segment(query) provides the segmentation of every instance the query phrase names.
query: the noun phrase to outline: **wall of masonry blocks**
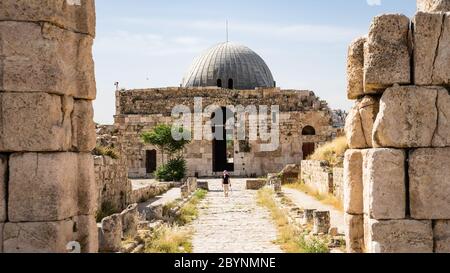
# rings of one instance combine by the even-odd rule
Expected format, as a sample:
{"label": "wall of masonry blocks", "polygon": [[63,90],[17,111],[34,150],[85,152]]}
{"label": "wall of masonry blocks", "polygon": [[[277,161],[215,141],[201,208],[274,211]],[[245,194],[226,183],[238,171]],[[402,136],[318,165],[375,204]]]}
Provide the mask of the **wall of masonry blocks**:
{"label": "wall of masonry blocks", "polygon": [[450,82],[450,12],[450,0],[418,0],[418,12],[412,20],[400,14],[386,14],[374,18],[368,36],[357,39],[349,46],[348,67],[348,98],[357,100],[346,122],[346,133],[351,149],[345,155],[344,194],[347,229],[346,233],[348,252],[390,253],[409,252],[450,252],[450,95],[447,88]]}
{"label": "wall of masonry blocks", "polygon": [[0,252],[67,252],[66,245],[74,240],[80,243],[82,252],[95,252],[98,248],[95,215],[97,203],[93,159],[90,153],[95,146],[96,139],[92,103],[96,94],[92,45],[95,34],[95,17],[94,0],[71,1],[67,0],[1,0],[0,5]]}

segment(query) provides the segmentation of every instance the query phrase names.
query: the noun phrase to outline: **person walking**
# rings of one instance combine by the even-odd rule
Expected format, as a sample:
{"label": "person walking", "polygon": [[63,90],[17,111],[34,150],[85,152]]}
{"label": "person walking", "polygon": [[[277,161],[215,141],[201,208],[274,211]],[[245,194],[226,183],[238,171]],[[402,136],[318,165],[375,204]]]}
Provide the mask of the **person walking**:
{"label": "person walking", "polygon": [[223,173],[222,179],[222,183],[225,196],[225,197],[229,197],[229,193],[231,188],[231,183],[229,173],[225,170]]}

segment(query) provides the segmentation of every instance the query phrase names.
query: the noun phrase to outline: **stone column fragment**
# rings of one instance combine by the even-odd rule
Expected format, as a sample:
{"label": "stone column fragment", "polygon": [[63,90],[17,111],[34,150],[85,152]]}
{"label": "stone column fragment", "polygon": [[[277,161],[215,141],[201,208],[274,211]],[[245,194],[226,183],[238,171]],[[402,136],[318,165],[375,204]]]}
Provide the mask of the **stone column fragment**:
{"label": "stone column fragment", "polygon": [[347,150],[345,154],[344,167],[344,209],[346,213],[356,215],[360,215],[364,213],[363,206],[363,155],[364,151],[360,150]]}
{"label": "stone column fragment", "polygon": [[345,233],[347,253],[364,253],[364,222],[363,215],[357,215],[345,214],[345,219],[346,229]]}

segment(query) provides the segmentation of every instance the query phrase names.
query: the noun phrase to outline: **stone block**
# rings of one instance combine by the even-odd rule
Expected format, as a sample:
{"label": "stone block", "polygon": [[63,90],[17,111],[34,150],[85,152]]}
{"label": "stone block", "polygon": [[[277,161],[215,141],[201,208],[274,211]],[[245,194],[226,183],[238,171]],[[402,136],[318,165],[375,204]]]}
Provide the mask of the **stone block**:
{"label": "stone block", "polygon": [[422,147],[430,147],[437,127],[438,113],[436,105],[439,92],[449,94],[445,88],[435,87],[397,86],[386,90],[381,99],[380,106],[380,111],[375,122],[373,132],[373,142],[375,147],[409,148]]}
{"label": "stone block", "polygon": [[373,253],[433,253],[433,233],[431,221],[399,220],[380,221],[374,220],[369,220],[369,229],[371,241],[368,244],[369,248],[366,252]]}
{"label": "stone block", "polygon": [[347,96],[349,100],[357,99],[364,96],[364,45],[366,41],[367,37],[362,37],[357,39],[352,42],[348,49],[347,68]]}
{"label": "stone block", "polygon": [[410,203],[411,217],[415,219],[450,219],[450,148],[437,148],[433,149],[418,149],[410,152],[409,165]]}
{"label": "stone block", "polygon": [[437,253],[450,253],[450,220],[439,220],[434,222],[433,228],[435,247],[434,251]]}
{"label": "stone block", "polygon": [[138,230],[139,220],[138,204],[133,204],[129,206],[128,207],[128,208],[121,213],[122,221],[123,237],[126,238],[134,238],[134,236],[136,236]]}
{"label": "stone block", "polygon": [[99,252],[116,252],[120,251],[123,232],[121,218],[120,214],[114,214],[114,215],[107,217],[103,219],[101,224],[101,228],[99,232]]}
{"label": "stone block", "polygon": [[45,93],[0,93],[0,103],[2,107],[0,110],[0,144],[0,151],[14,152],[31,151],[67,151],[70,147],[72,129],[71,124],[70,116],[73,110],[73,99]]}
{"label": "stone block", "polygon": [[[8,171],[8,157],[0,154],[0,223],[4,223],[6,221],[7,217],[7,194],[6,196],[7,191]],[[1,245],[1,241],[0,239],[0,243]]]}
{"label": "stone block", "polygon": [[372,136],[373,126],[379,111],[379,102],[377,98],[369,96],[365,96],[365,97],[357,101],[354,106],[351,110],[346,120],[345,131],[348,142],[351,149],[360,149],[371,148],[373,145],[372,140]]}
{"label": "stone block", "polygon": [[313,216],[314,225],[313,228],[313,233],[316,234],[327,234],[331,227],[330,220],[330,212],[328,211],[314,211]]}
{"label": "stone block", "polygon": [[347,253],[364,253],[364,215],[357,215],[345,214],[345,221],[346,225],[345,226],[346,230],[345,233],[346,243],[346,247]]}
{"label": "stone block", "polygon": [[450,0],[417,0],[417,5],[418,11],[429,12],[450,12]]}
{"label": "stone block", "polygon": [[92,102],[87,100],[74,100],[74,109],[72,117],[72,146],[74,150],[84,152],[91,152],[95,148],[96,144],[96,131],[95,124],[93,120],[94,116],[94,112]]}
{"label": "stone block", "polygon": [[410,51],[409,38],[410,22],[409,18],[403,15],[397,14],[384,14],[374,18],[370,29],[368,38],[365,44],[364,55],[364,77],[365,93],[382,93],[386,88],[396,84],[411,84]]}
{"label": "stone block", "polygon": [[45,92],[63,95],[67,95],[82,99],[95,99],[96,89],[92,51],[93,37],[68,31],[47,23],[40,24],[25,22],[0,21],[0,43],[4,46],[0,47],[0,55],[2,55],[2,66],[3,76],[0,80],[0,90],[14,92]]}
{"label": "stone block", "polygon": [[405,169],[406,155],[403,150],[387,149],[372,149],[368,150],[364,158],[363,182],[364,194],[364,212],[372,219],[382,220],[401,219],[405,218],[406,214],[406,192]]}
{"label": "stone block", "polygon": [[49,22],[60,27],[71,30],[75,32],[87,34],[94,36],[95,34],[95,0],[7,0],[2,0],[0,3],[0,21],[8,21],[43,22]]}
{"label": "stone block", "polygon": [[74,232],[74,240],[80,244],[81,248],[81,253],[97,253],[99,249],[98,235],[98,231],[95,216],[91,215],[85,216],[78,216],[73,219],[75,227]]}
{"label": "stone block", "polygon": [[265,180],[247,180],[246,183],[246,189],[249,190],[258,190],[264,187],[267,183],[267,181]]}
{"label": "stone block", "polygon": [[95,183],[93,169],[93,157],[89,154],[61,153],[27,153],[23,154],[12,154],[9,161],[10,169],[8,210],[9,222],[25,222],[58,221],[70,218],[77,215],[91,215],[95,213],[97,200]]}
{"label": "stone block", "polygon": [[433,147],[450,147],[450,96],[448,92],[442,90],[438,92],[437,108],[438,114],[438,118],[436,131],[434,133],[432,144]]}
{"label": "stone block", "polygon": [[363,150],[347,150],[345,154],[344,167],[344,209],[346,213],[357,215],[358,214],[363,214],[364,210],[363,209]]}
{"label": "stone block", "polygon": [[73,232],[74,223],[70,220],[65,220],[63,221],[50,222],[20,223],[6,223],[4,226],[3,241],[4,253],[67,253],[67,243],[74,241]]}

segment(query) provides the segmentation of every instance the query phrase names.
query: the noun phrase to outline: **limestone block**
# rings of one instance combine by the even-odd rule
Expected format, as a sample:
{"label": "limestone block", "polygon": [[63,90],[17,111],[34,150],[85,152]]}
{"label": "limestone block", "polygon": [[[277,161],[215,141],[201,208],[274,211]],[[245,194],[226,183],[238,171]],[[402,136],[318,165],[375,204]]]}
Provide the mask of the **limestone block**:
{"label": "limestone block", "polygon": [[121,218],[120,214],[114,214],[114,215],[107,217],[103,219],[101,225],[101,229],[99,233],[99,252],[117,252],[120,250],[122,238],[122,225]]}
{"label": "limestone block", "polygon": [[418,11],[429,12],[449,12],[450,10],[450,1],[448,0],[417,0],[417,5]]}
{"label": "limestone block", "polygon": [[258,190],[264,187],[267,183],[267,181],[262,179],[256,179],[252,180],[247,180],[246,183],[246,189],[249,190]]}
{"label": "limestone block", "polygon": [[450,147],[450,97],[449,93],[443,90],[438,92],[437,109],[438,113],[438,117],[437,128],[434,134],[432,145],[434,147]]}
{"label": "limestone block", "polygon": [[314,225],[313,226],[313,233],[316,234],[327,234],[331,227],[330,220],[330,212],[328,211],[314,211],[313,216]]}
{"label": "limestone block", "polygon": [[361,150],[347,150],[345,154],[344,167],[344,209],[346,213],[353,214],[363,214],[363,151]]}
{"label": "limestone block", "polygon": [[0,93],[0,102],[3,106],[0,110],[0,129],[0,151],[63,151],[70,149],[71,127],[70,115],[73,110],[73,99],[42,93]]}
{"label": "limestone block", "polygon": [[75,32],[84,33],[93,36],[95,35],[95,0],[29,0],[2,0],[0,3],[0,21],[20,21],[43,22],[48,22],[66,29],[69,29]]}
{"label": "limestone block", "polygon": [[410,153],[409,164],[410,195],[411,217],[415,219],[450,219],[450,148],[436,148],[434,149],[418,149]]}
{"label": "limestone block", "polygon": [[63,153],[27,153],[23,154],[12,154],[9,161],[10,171],[8,208],[9,222],[27,222],[56,221],[63,220],[78,215],[93,215],[96,211],[97,198],[93,167],[93,157],[89,154]]}
{"label": "limestone block", "polygon": [[73,221],[69,220],[63,220],[65,221],[49,222],[23,223],[6,223],[4,226],[3,241],[4,253],[67,253],[67,248],[66,247],[68,243],[73,241]]}
{"label": "limestone block", "polygon": [[[446,71],[436,71],[436,64],[443,61],[436,58],[438,57],[442,58],[442,54],[449,50],[447,46],[440,47],[440,40],[443,40],[445,32],[444,18],[445,14],[433,13],[428,13],[418,12],[413,19],[414,29],[414,83],[417,85],[431,85],[434,83],[443,85],[444,81],[438,82],[438,75]],[[442,67],[447,71],[448,67]]]}
{"label": "limestone block", "polygon": [[405,167],[406,155],[403,150],[385,149],[372,149],[368,150],[364,158],[363,182],[364,194],[364,212],[372,219],[382,220],[401,219],[405,218],[406,214],[406,194]]}
{"label": "limestone block", "polygon": [[92,53],[93,38],[88,36],[64,30],[48,23],[39,24],[22,22],[0,21],[0,43],[4,46],[0,47],[0,55],[2,55],[3,76],[0,81],[0,90],[19,92],[45,92],[70,96],[83,99],[95,99],[96,91]]}
{"label": "limestone block", "polygon": [[364,249],[364,224],[363,215],[357,215],[345,214],[345,220],[346,226],[345,224],[346,229],[345,234],[346,241],[347,253],[362,253]]}
{"label": "limestone block", "polygon": [[373,126],[379,111],[379,99],[374,97],[369,96],[365,96],[365,97],[357,101],[347,117],[345,128],[347,138],[350,148],[354,149],[358,149],[371,148],[373,144],[372,141],[372,136]]}
{"label": "limestone block", "polygon": [[348,51],[347,66],[347,93],[348,99],[357,99],[364,95],[364,45],[366,41],[367,37],[362,37],[353,41],[349,47]]}
{"label": "limestone block", "polygon": [[364,55],[364,69],[365,93],[382,93],[386,88],[396,84],[409,84],[411,80],[410,74],[411,70],[410,65],[410,60],[409,31],[410,21],[408,17],[398,14],[384,14],[374,18],[370,29],[368,38],[365,44]]}
{"label": "limestone block", "polygon": [[75,227],[74,234],[74,240],[80,244],[81,248],[81,253],[97,253],[99,248],[98,235],[98,231],[95,216],[91,215],[86,216],[78,216],[73,219]]}
{"label": "limestone block", "polygon": [[450,253],[450,220],[439,220],[434,223],[433,228],[434,237],[435,245],[435,252],[438,253]]}
{"label": "limestone block", "polygon": [[369,220],[369,231],[371,240],[368,245],[370,246],[367,252],[374,253],[433,253],[433,233],[431,221],[399,220],[380,221],[374,220]]}
{"label": "limestone block", "polygon": [[129,206],[128,207],[128,208],[121,213],[122,221],[123,237],[126,238],[133,238],[137,234],[139,222],[139,217],[138,206],[137,204],[133,204]]}
{"label": "limestone block", "polygon": [[[2,223],[6,221],[7,217],[7,195],[6,197],[7,189],[7,181],[8,160],[7,156],[3,155],[0,154],[0,223]],[[0,241],[0,246],[1,244],[1,239]]]}
{"label": "limestone block", "polygon": [[349,114],[346,119],[345,130],[347,141],[351,149],[362,149],[369,148],[367,144],[362,125],[361,117],[359,111],[358,104],[357,102],[351,110],[350,110]]}
{"label": "limestone block", "polygon": [[380,111],[375,122],[373,132],[373,141],[375,147],[409,148],[420,147],[430,147],[432,143],[433,137],[437,126],[438,112],[436,107],[437,103],[438,92],[447,92],[445,88],[435,87],[397,86],[386,90],[381,99],[380,106]]}
{"label": "limestone block", "polygon": [[74,100],[74,109],[72,117],[72,127],[73,131],[72,136],[72,145],[76,151],[87,152],[91,152],[95,148],[96,144],[96,133],[95,124],[93,120],[94,114],[93,106],[91,101],[83,100]]}

